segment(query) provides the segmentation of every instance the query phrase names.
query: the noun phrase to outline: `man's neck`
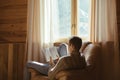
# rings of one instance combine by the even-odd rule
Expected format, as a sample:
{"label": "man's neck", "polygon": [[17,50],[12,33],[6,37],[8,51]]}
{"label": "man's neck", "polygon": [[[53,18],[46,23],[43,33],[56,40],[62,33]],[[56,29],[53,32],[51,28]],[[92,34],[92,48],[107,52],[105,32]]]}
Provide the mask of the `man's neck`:
{"label": "man's neck", "polygon": [[71,54],[71,56],[78,55],[80,55],[80,52],[78,51],[72,51]]}

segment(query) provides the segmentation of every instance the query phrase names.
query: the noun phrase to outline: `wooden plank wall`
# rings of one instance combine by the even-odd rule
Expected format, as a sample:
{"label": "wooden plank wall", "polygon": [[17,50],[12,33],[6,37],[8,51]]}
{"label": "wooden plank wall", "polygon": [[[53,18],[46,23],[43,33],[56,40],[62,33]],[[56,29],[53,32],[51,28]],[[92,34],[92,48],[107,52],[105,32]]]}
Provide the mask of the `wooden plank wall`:
{"label": "wooden plank wall", "polygon": [[25,45],[26,38],[27,24],[27,0],[0,0],[0,80],[23,80],[23,75],[24,61]]}
{"label": "wooden plank wall", "polygon": [[7,44],[9,43],[2,43],[4,44],[0,44],[0,80],[23,80],[24,63],[24,57],[23,57],[25,54],[24,55],[25,51],[25,43],[13,43],[15,44],[11,43]]}
{"label": "wooden plank wall", "polygon": [[25,42],[26,38],[26,32],[27,28],[26,30],[27,26],[26,28],[27,20],[27,0],[0,0],[0,42]]}

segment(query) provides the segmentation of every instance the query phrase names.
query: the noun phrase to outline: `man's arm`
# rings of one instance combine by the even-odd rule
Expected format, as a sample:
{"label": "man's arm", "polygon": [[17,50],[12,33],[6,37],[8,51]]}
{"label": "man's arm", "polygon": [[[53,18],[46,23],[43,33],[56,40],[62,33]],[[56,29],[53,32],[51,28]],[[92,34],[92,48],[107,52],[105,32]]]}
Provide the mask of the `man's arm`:
{"label": "man's arm", "polygon": [[55,76],[59,71],[67,69],[67,65],[65,63],[65,58],[64,57],[60,59],[54,67],[49,70],[48,76],[50,80],[55,80]]}

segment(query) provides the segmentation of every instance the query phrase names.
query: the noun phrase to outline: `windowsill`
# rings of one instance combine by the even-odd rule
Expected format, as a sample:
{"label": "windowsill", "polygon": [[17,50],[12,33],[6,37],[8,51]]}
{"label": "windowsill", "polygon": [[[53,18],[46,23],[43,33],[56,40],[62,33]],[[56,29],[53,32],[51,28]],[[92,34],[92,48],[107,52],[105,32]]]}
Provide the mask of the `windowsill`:
{"label": "windowsill", "polygon": [[64,43],[68,44],[68,42],[69,38],[61,38],[59,39],[54,42],[54,46],[58,46],[62,43]]}

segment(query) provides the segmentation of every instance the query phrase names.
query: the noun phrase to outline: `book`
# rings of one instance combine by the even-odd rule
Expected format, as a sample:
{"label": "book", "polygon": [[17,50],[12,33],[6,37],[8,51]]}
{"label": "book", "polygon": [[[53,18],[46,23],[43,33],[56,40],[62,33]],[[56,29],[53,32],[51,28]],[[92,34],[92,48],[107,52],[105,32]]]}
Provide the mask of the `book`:
{"label": "book", "polygon": [[56,60],[59,56],[57,49],[57,47],[56,47],[52,46],[54,47],[45,48],[44,50],[45,58],[47,62],[51,59],[50,58],[51,56],[53,60]]}

